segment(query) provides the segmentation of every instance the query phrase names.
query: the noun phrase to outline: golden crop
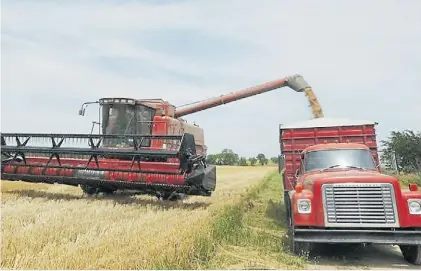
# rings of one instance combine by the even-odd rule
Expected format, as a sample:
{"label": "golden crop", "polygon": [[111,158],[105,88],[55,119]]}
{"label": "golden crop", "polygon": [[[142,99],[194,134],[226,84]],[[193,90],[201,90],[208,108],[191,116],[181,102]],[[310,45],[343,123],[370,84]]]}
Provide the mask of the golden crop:
{"label": "golden crop", "polygon": [[181,202],[161,202],[150,196],[138,196],[116,195],[112,197],[83,198],[80,188],[61,185],[36,184],[1,181],[2,200],[1,217],[2,224],[1,267],[9,269],[144,269],[165,268],[169,266],[182,266],[197,260],[193,247],[198,238],[204,237],[208,234],[210,217],[213,211],[236,201],[250,185],[255,184],[271,171],[275,171],[274,167],[217,167],[217,189],[211,197],[191,197]]}

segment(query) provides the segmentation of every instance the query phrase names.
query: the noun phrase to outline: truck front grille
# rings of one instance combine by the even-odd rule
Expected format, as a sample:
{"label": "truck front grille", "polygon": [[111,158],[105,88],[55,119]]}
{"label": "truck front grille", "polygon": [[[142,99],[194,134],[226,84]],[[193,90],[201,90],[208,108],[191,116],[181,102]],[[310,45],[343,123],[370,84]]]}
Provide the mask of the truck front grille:
{"label": "truck front grille", "polygon": [[342,183],[338,184],[324,184],[322,187],[325,221],[325,226],[338,227],[397,227],[399,224],[397,214],[395,196],[393,186],[387,183]]}

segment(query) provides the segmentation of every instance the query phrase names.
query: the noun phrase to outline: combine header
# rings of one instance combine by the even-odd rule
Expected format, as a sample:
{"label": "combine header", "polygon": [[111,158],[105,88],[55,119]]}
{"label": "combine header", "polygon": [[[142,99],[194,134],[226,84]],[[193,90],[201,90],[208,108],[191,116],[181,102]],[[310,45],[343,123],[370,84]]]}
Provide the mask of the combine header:
{"label": "combine header", "polygon": [[[80,186],[85,194],[110,193],[119,190],[133,190],[139,193],[155,195],[160,199],[171,200],[179,199],[183,195],[210,196],[216,187],[216,169],[214,165],[206,165],[205,160],[207,149],[204,140],[203,129],[198,126],[186,123],[181,117],[190,114],[286,86],[298,92],[311,92],[311,88],[299,74],[289,77],[213,98],[191,105],[178,108],[161,99],[138,100],[127,98],[103,98],[96,102],[84,103],[78,114],[85,115],[85,105],[95,103],[100,105],[100,130],[99,134],[81,134],[42,134],[20,133],[1,133],[1,151],[2,157],[1,176],[3,180],[62,184]],[[312,103],[318,103],[313,94]]]}
{"label": "combine header", "polygon": [[[207,167],[203,162],[203,156],[196,154],[194,135],[187,133],[180,135],[103,135],[81,134],[23,134],[3,133],[1,137],[2,141],[2,179],[7,180],[32,182],[57,183],[76,186],[80,185],[83,191],[88,194],[103,193],[110,193],[119,189],[139,190],[145,193],[153,193],[162,198],[171,199],[178,193],[193,195],[209,196],[215,188],[215,167],[211,166]],[[153,146],[166,144],[162,142],[171,142],[176,147],[170,148],[154,148]],[[121,143],[127,143],[125,148],[114,148]]]}

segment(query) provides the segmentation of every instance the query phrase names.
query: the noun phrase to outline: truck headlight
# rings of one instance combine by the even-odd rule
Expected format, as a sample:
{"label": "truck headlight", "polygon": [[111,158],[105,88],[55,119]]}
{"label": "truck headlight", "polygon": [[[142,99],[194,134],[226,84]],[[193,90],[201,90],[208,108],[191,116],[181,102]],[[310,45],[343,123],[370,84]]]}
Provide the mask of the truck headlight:
{"label": "truck headlight", "polygon": [[409,199],[408,202],[409,213],[412,214],[421,214],[421,199]]}
{"label": "truck headlight", "polygon": [[298,199],[297,201],[298,211],[299,213],[306,214],[311,213],[311,201],[308,199]]}

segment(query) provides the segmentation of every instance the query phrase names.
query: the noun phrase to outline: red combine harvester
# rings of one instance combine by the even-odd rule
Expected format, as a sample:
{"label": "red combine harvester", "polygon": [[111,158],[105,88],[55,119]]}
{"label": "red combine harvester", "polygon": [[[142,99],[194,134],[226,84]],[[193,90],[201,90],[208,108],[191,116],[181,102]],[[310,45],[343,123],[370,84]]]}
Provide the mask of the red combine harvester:
{"label": "red combine harvester", "polygon": [[216,187],[216,167],[205,163],[206,151],[203,130],[199,126],[187,124],[181,117],[186,115],[287,86],[298,92],[311,91],[310,87],[299,74],[210,99],[191,105],[178,108],[160,99],[139,100],[124,98],[103,98],[96,102],[84,103],[78,114],[84,115],[86,104],[98,103],[100,107],[101,132],[96,134],[75,134],[1,133],[1,151],[2,157],[1,176],[2,180],[64,184],[76,186],[80,185],[85,194],[110,193],[119,190],[133,190],[139,193],[155,195],[161,199],[175,200],[184,195],[210,196]]}
{"label": "red combine harvester", "polygon": [[310,253],[312,245],[316,243],[367,243],[399,245],[404,257],[408,262],[421,265],[421,193],[415,184],[411,184],[408,190],[401,189],[397,178],[381,174],[376,136],[375,123],[367,121],[361,121],[318,118],[301,123],[280,126],[280,139],[281,155],[279,159],[279,172],[283,175],[284,197],[291,236],[293,251],[300,255]]}

